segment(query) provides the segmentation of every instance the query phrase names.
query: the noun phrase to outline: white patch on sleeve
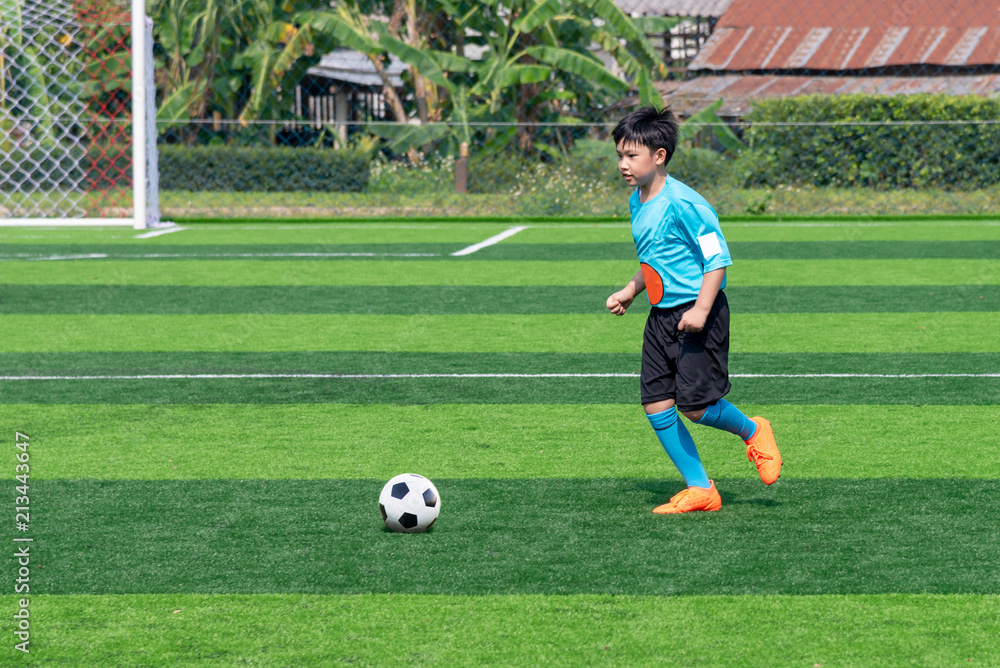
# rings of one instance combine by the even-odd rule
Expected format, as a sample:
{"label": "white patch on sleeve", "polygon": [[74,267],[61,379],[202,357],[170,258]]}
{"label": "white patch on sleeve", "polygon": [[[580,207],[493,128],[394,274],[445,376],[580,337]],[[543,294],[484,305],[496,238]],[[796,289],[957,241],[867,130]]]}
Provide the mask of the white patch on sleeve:
{"label": "white patch on sleeve", "polygon": [[706,260],[722,252],[721,246],[717,236],[713,231],[709,233],[701,236],[697,239]]}

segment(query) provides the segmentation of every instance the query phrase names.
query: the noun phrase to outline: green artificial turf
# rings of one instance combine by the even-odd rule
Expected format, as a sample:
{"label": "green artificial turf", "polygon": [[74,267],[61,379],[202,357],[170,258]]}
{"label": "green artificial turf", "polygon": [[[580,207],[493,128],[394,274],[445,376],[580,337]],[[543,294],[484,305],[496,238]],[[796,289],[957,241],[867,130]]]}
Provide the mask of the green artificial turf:
{"label": "green artificial turf", "polygon": [[483,479],[434,478],[441,495],[441,515],[432,529],[419,537],[385,530],[376,504],[384,480],[36,480],[32,485],[33,527],[32,562],[40,568],[32,583],[44,594],[267,593],[603,594],[679,595],[941,593],[1000,594],[996,557],[1000,544],[1000,480],[793,478],[768,487],[753,479],[716,479],[723,503],[721,512],[662,517],[649,512],[684,486],[670,471],[671,478]]}
{"label": "green artificial turf", "polygon": [[[341,286],[264,286],[62,285],[0,284],[0,313],[73,314],[113,314],[320,313],[421,314],[434,315],[481,313],[539,314],[544,313],[605,313],[606,298],[621,286],[356,286],[348,290]],[[743,313],[1000,311],[1000,285],[945,286],[737,286],[725,290],[732,313]],[[632,313],[651,309],[644,294],[629,307]]]}
{"label": "green artificial turf", "polygon": [[[0,405],[2,422],[32,437],[32,476],[36,479],[308,479],[387,478],[412,468],[434,478],[586,478],[663,476],[671,480],[680,480],[637,402],[632,404],[560,405],[383,405],[321,404],[291,405]],[[993,455],[1000,447],[1000,406],[770,405],[738,404],[749,415],[762,415],[771,421],[785,461],[783,478],[1000,478],[1000,460]],[[711,476],[756,479],[756,469],[747,461],[744,443],[732,433],[687,422]]]}
{"label": "green artificial turf", "polygon": [[[505,243],[611,243],[632,241],[630,226],[627,220],[615,223],[607,221],[587,223],[507,222],[418,222],[414,221],[300,222],[286,220],[278,222],[211,224],[184,224],[182,230],[150,238],[136,239],[143,231],[119,228],[63,228],[56,230],[21,228],[0,228],[0,244],[48,244],[70,248],[76,244],[125,244],[136,247],[154,247],[158,245],[255,244],[261,245],[309,243],[363,244],[382,243],[475,243],[516,226],[530,226]],[[724,236],[730,242],[779,241],[857,241],[1000,240],[1000,223],[995,221],[919,220],[895,221],[787,221],[739,222],[724,218],[722,225]]]}
{"label": "green artificial turf", "polygon": [[[947,241],[939,240],[909,241],[758,241],[754,242],[738,241],[728,242],[729,251],[735,263],[749,260],[858,259],[974,258],[985,259],[1000,257],[1000,241],[989,240]],[[530,244],[520,243],[515,236],[511,241],[507,241],[491,246],[471,255],[469,259],[520,261],[532,260],[575,261],[625,260],[635,258],[635,245],[631,240],[614,243],[576,243]]]}
{"label": "green artificial turf", "polygon": [[[9,284],[162,285],[335,285],[370,286],[463,285],[467,286],[540,285],[625,285],[639,268],[635,258],[627,261],[527,261],[385,260],[373,263],[344,260],[305,261],[285,260],[113,260],[15,261],[0,263],[0,281]],[[1000,285],[1000,263],[989,259],[845,260],[741,260],[727,269],[728,286],[925,285]]]}
{"label": "green artificial turf", "polygon": [[[46,380],[0,380],[0,394],[6,403],[126,403],[245,403],[268,404],[315,403],[382,404],[582,404],[605,403],[635,404],[638,399],[638,354],[297,352],[223,353],[182,351],[158,353],[130,352],[30,353],[0,354],[0,375],[17,377],[56,376]],[[1000,384],[992,377],[740,377],[745,374],[858,374],[1000,374],[1000,353],[835,354],[811,353],[735,353],[729,357],[733,388],[727,399],[737,403],[794,404],[1000,404]],[[529,377],[307,378],[297,377],[133,378],[140,375],[205,374],[265,375],[298,374],[443,374],[517,373]],[[537,377],[541,373],[618,373],[626,377]],[[75,376],[130,376],[126,379],[80,379]]]}
{"label": "green artificial turf", "polygon": [[136,237],[154,230],[137,230],[118,228],[64,228],[57,230],[20,229],[12,228],[0,229],[0,244],[46,245],[50,248],[74,250],[78,244],[102,244],[126,247],[134,251],[145,248],[152,252],[161,245],[173,245],[252,244],[260,245],[264,251],[271,244],[361,244],[406,243],[473,244],[505,231],[515,225],[502,223],[466,223],[458,224],[446,222],[435,224],[406,222],[368,223],[300,223],[293,220],[276,223],[215,225],[183,225],[181,230],[146,238]]}
{"label": "green artificial turf", "polygon": [[[956,221],[937,221],[877,222],[867,221],[845,222],[820,221],[800,222],[735,222],[723,218],[721,229],[727,242],[818,242],[822,241],[849,242],[871,241],[1000,240],[1000,223],[993,221],[962,222]],[[632,239],[629,221],[618,223],[564,224],[526,223],[532,226],[505,242],[554,244],[559,243],[631,243]]]}
{"label": "green artificial turf", "polygon": [[[195,259],[239,259],[250,256],[276,260],[281,255],[297,255],[302,260],[323,260],[332,255],[344,255],[353,260],[375,261],[402,255],[422,256],[433,255],[451,261],[630,261],[637,257],[632,241],[611,243],[520,243],[508,241],[492,245],[465,256],[451,257],[451,253],[461,250],[466,244],[405,243],[363,244],[324,243],[294,244],[251,244],[179,245],[161,243],[153,247],[117,244],[77,244],[67,249],[61,247],[54,254],[52,244],[0,244],[0,260],[15,260],[25,258],[61,258],[66,255],[99,255],[110,260],[150,258],[172,260]],[[760,260],[843,259],[862,260],[948,258],[963,259],[991,259],[1000,256],[1000,240],[965,240],[961,241],[929,240],[925,241],[863,241],[731,242],[728,249],[735,261]]]}
{"label": "green artificial turf", "polygon": [[[638,352],[647,305],[641,297],[625,319],[607,316],[603,301],[637,270],[628,223],[541,223],[463,259],[447,255],[521,222],[206,225],[142,240],[128,229],[0,229],[0,375],[578,373],[622,373],[619,378],[285,378],[0,380],[0,423],[31,436],[32,654],[11,659],[11,665],[551,665],[998,665],[1000,383],[997,378],[740,378],[740,374],[1000,374],[1000,226],[994,221],[872,221],[722,222],[734,258],[727,289],[733,314],[730,400],[749,414],[771,418],[785,462],[779,483],[763,486],[736,435],[687,423],[723,499],[723,511],[662,518],[648,512],[684,485],[638,406]],[[429,475],[442,493],[442,516],[429,533],[409,537],[384,530],[375,503],[384,480],[406,470]],[[232,259],[232,253],[438,253],[434,258]],[[193,259],[10,260],[20,252],[39,256],[88,253],[123,255],[182,254]]]}
{"label": "green artificial turf", "polygon": [[[41,629],[31,655],[20,657],[10,665],[175,666],[206,667],[224,665],[285,666],[322,666],[340,663],[367,665],[499,665],[522,664],[562,666],[601,665],[660,666],[673,664],[711,666],[767,666],[994,665],[1000,662],[996,638],[1000,604],[996,596],[952,595],[695,596],[683,597],[585,595],[462,596],[444,595],[151,594],[124,596],[37,596],[32,599],[33,618]],[[5,610],[15,610],[15,596],[0,597]]]}
{"label": "green artificial turf", "polygon": [[[178,351],[182,350],[239,351],[350,350],[429,352],[640,352],[645,317],[635,312],[619,318],[609,314],[500,315],[367,315],[361,314],[83,315],[7,315],[0,319],[0,336],[7,352],[108,351]],[[935,313],[771,314],[733,314],[731,350],[735,352],[1000,352],[1000,312],[957,313],[939,312]]]}
{"label": "green artificial turf", "polygon": [[[199,351],[163,352],[99,352],[0,353],[0,372],[5,374],[184,373],[341,373],[354,374],[511,373],[528,374],[551,373],[639,373],[639,353],[425,353],[362,351],[209,352]],[[730,374],[767,374],[844,373],[895,374],[1000,373],[1000,353],[738,353],[729,354]]]}
{"label": "green artificial turf", "polygon": [[[177,352],[98,352],[0,353],[0,371],[4,374],[34,374],[227,373],[340,373],[352,374],[511,373],[527,374],[550,373],[639,373],[639,353],[430,353],[347,351],[224,352],[185,351]],[[1000,373],[1000,353],[737,353],[729,354],[730,374],[764,374],[847,373],[892,374]]]}
{"label": "green artificial turf", "polygon": [[[76,256],[95,255],[89,261],[133,259],[188,260],[194,259],[231,260],[253,257],[268,260],[294,255],[296,261],[317,261],[340,255],[349,260],[377,261],[398,256],[438,256],[456,261],[450,254],[468,245],[461,243],[438,244],[426,243],[347,244],[273,244],[267,245],[251,244],[175,245],[163,242],[152,246],[138,246],[134,244],[76,244],[72,246],[62,246],[55,250],[51,244],[0,244],[0,260],[5,261],[24,259],[72,259]],[[539,259],[534,256],[523,259]]]}
{"label": "green artificial turf", "polygon": [[[6,403],[105,403],[110,404],[217,403],[288,404],[294,403],[403,404],[593,404],[606,403],[635,404],[639,399],[638,377],[598,378],[321,378],[277,378],[214,378],[66,380],[0,380],[0,391]],[[1000,384],[995,377],[920,378],[732,378],[733,389],[726,398],[736,403],[835,404],[914,404],[937,405],[965,404],[988,405],[1000,403]]]}

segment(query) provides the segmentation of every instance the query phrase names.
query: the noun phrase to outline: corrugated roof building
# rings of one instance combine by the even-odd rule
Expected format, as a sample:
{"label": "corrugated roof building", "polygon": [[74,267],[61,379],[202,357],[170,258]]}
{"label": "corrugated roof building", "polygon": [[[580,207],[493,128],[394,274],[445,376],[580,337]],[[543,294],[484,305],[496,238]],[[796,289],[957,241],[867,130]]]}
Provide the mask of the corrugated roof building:
{"label": "corrugated roof building", "polygon": [[896,76],[808,76],[786,75],[746,75],[732,74],[705,76],[685,81],[675,80],[662,81],[655,84],[663,97],[680,117],[688,117],[720,98],[724,100],[717,113],[724,118],[740,118],[749,113],[753,102],[757,100],[812,94],[831,95],[858,93],[893,95],[921,93],[946,93],[958,95],[1000,95],[1000,75],[949,75],[918,77]]}
{"label": "corrugated roof building", "polygon": [[641,16],[670,16],[693,17],[710,17],[717,18],[721,16],[731,4],[732,0],[616,0],[616,4],[627,14]]}
{"label": "corrugated roof building", "polygon": [[718,22],[711,37],[691,64],[690,68],[732,72],[788,70],[830,71],[861,71],[891,67],[933,66],[964,67],[1000,64],[1000,5],[994,0],[950,0],[946,2],[923,0],[812,2],[803,3],[792,0],[734,0]]}
{"label": "corrugated roof building", "polygon": [[989,95],[1000,95],[1000,0],[843,0],[839,2],[804,2],[792,0],[732,0],[708,39],[689,65],[689,71],[710,75],[691,80],[660,82],[659,88],[676,111],[685,117],[722,97],[722,116],[737,117],[746,114],[753,99],[809,94],[837,94],[863,92],[893,95],[926,92]]}
{"label": "corrugated roof building", "polygon": [[672,72],[686,72],[689,62],[701,49],[710,36],[717,21],[730,5],[733,0],[615,0],[616,4],[624,13],[634,16],[676,17],[681,20],[666,33],[655,37],[650,35],[663,55],[664,62]]}

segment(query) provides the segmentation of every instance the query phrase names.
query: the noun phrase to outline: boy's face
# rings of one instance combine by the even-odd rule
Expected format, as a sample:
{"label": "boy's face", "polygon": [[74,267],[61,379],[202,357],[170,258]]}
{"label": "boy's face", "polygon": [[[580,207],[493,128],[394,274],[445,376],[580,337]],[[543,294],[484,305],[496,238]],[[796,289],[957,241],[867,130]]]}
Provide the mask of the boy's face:
{"label": "boy's face", "polygon": [[630,186],[637,187],[647,185],[652,182],[656,175],[657,167],[666,164],[666,150],[662,148],[653,151],[647,146],[633,142],[623,141],[617,145],[618,165],[620,172],[625,180]]}

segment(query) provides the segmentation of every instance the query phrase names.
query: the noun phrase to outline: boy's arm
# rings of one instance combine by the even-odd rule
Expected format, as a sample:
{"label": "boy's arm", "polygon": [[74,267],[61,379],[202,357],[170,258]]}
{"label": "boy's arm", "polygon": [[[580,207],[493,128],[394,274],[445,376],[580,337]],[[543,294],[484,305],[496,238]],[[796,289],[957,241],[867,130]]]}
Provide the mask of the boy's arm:
{"label": "boy's arm", "polygon": [[722,284],[727,268],[723,267],[703,274],[703,282],[698,297],[693,307],[683,313],[677,326],[677,330],[691,333],[701,332],[704,328],[707,317]]}
{"label": "boy's arm", "polygon": [[645,284],[641,269],[640,269],[623,289],[609,296],[606,303],[607,308],[615,315],[619,316],[623,315],[634,299],[638,295],[646,288]]}

